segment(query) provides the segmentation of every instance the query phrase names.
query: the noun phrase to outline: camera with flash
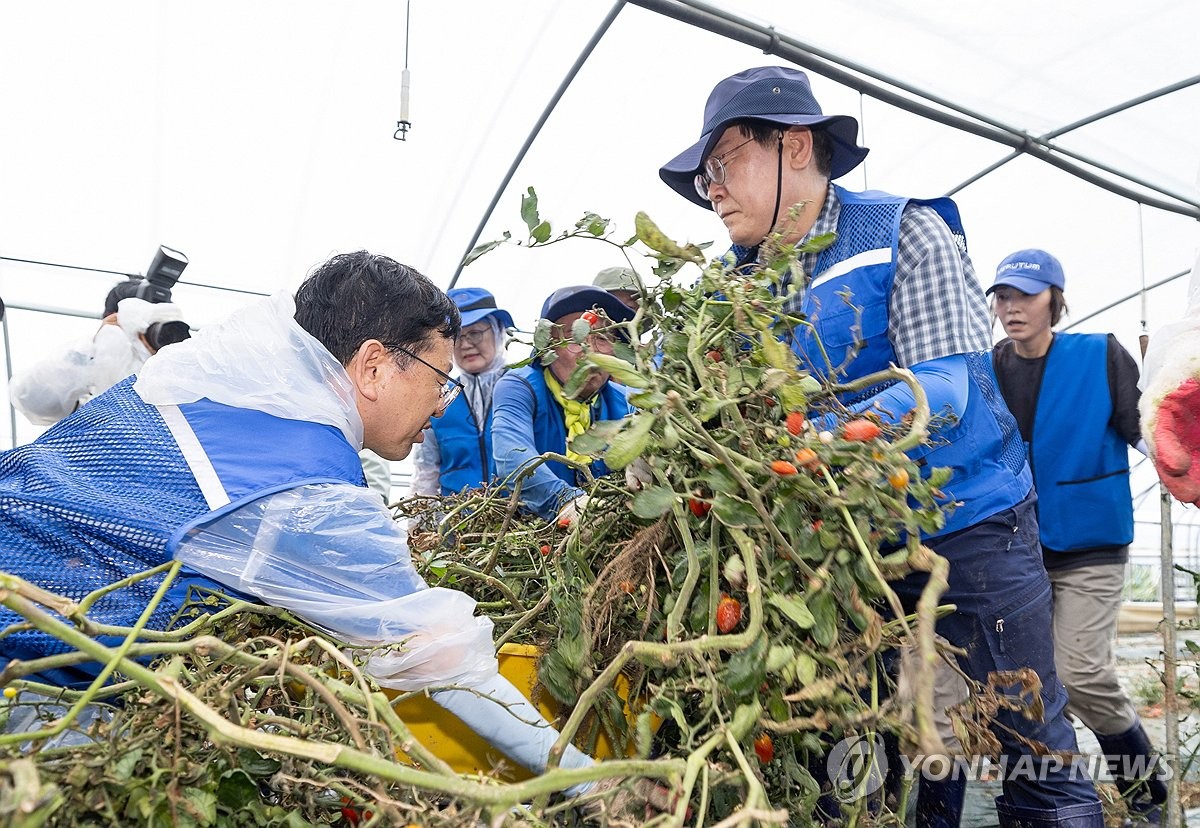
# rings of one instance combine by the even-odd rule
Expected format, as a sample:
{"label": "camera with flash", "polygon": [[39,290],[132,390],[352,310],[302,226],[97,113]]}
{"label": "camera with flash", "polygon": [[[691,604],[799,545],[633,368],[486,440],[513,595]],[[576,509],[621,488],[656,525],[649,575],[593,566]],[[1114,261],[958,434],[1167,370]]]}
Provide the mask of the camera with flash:
{"label": "camera with flash", "polygon": [[[178,281],[188,262],[187,257],[179,251],[160,245],[135,296],[151,303],[171,302],[171,290]],[[180,321],[150,324],[145,333],[146,339],[156,352],[166,345],[190,338],[190,327],[186,322]]]}

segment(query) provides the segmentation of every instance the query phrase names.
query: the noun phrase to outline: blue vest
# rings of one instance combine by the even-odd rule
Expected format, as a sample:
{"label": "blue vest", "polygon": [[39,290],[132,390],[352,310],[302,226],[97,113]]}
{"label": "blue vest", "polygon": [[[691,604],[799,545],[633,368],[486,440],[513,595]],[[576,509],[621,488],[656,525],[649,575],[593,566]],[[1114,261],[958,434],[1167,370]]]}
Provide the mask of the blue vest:
{"label": "blue vest", "polygon": [[[795,328],[791,345],[803,363],[819,376],[827,375],[831,364],[842,381],[851,381],[887,368],[897,358],[888,337],[889,305],[895,274],[902,212],[907,204],[924,204],[936,210],[959,241],[965,256],[965,238],[956,206],[949,199],[921,200],[901,198],[878,192],[853,193],[834,186],[841,205],[835,243],[820,253],[810,286],[801,292],[798,310],[811,321],[828,357],[828,364],[807,325]],[[968,366],[968,403],[965,411],[952,413],[958,420],[930,435],[933,445],[923,445],[908,453],[926,476],[933,467],[950,467],[953,475],[944,489],[949,501],[962,501],[948,516],[940,535],[966,528],[1023,500],[1033,486],[1016,423],[999,394],[989,353],[963,354]],[[883,388],[878,386],[854,395],[847,404],[879,392]]]}
{"label": "blue vest", "polygon": [[1107,372],[1108,337],[1104,334],[1055,334],[1046,358],[1042,383],[1038,390],[1032,433],[1031,461],[1038,498],[1038,509],[1042,543],[1048,549],[1064,552],[1130,544],[1134,534],[1133,510],[1129,480],[1128,447],[1110,423],[1113,411]]}
{"label": "blue vest", "polygon": [[[34,442],[0,454],[0,547],[6,551],[0,568],[52,592],[78,600],[94,590],[171,560],[182,535],[258,497],[307,483],[334,482],[364,485],[361,465],[356,452],[338,429],[202,401],[177,407],[147,405],[133,389],[130,377],[58,423]],[[132,627],[163,579],[157,577],[140,581],[104,597],[93,606],[89,617],[102,624]],[[71,651],[62,641],[33,629],[0,639],[0,666],[12,657],[24,660]],[[189,584],[233,592],[185,569],[149,620],[148,629],[165,630],[185,599]],[[43,673],[38,679],[66,686],[89,680],[99,670],[94,664]],[[0,629],[23,620],[8,608],[0,608]]]}
{"label": "blue vest", "polygon": [[[532,391],[535,405],[532,421],[535,440],[535,454],[550,452],[564,454],[566,450],[566,426],[562,408],[552,395],[545,381],[544,368],[536,363],[508,372],[526,383]],[[601,389],[591,408],[592,422],[621,419],[635,411],[627,400],[628,388],[609,380]],[[549,461],[544,465],[559,478],[573,486],[581,486],[585,482],[582,476],[573,468],[556,461]],[[608,474],[608,469],[602,460],[596,460],[589,467],[594,478]]]}
{"label": "blue vest", "polygon": [[491,427],[492,418],[490,401],[488,407],[487,418],[481,429],[464,394],[459,394],[448,409],[440,417],[432,419],[432,427],[437,439],[440,456],[440,482],[442,495],[449,495],[490,482],[497,476],[492,448]]}

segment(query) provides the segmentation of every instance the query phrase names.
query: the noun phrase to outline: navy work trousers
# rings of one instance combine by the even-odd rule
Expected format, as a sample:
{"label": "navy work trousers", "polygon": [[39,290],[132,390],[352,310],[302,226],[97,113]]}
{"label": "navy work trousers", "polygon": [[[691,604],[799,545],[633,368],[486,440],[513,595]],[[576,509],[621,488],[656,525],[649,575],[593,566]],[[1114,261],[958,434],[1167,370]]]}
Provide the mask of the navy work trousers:
{"label": "navy work trousers", "polygon": [[[1067,694],[1055,671],[1051,587],[1043,566],[1034,504],[1036,497],[1032,494],[1022,502],[965,529],[926,541],[926,545],[950,561],[949,588],[940,602],[957,604],[957,611],[938,621],[936,632],[968,653],[959,662],[969,677],[986,684],[990,673],[1030,667],[1041,678],[1044,721],[1032,721],[1016,711],[1000,711],[992,728],[1001,744],[1004,798],[1009,805],[1052,812],[1098,802],[1096,791],[1083,763],[1072,763],[1070,758],[1036,757],[1020,738],[1044,744],[1053,752],[1078,753],[1075,731],[1064,715]],[[912,611],[928,576],[918,573],[893,584],[907,611]]]}

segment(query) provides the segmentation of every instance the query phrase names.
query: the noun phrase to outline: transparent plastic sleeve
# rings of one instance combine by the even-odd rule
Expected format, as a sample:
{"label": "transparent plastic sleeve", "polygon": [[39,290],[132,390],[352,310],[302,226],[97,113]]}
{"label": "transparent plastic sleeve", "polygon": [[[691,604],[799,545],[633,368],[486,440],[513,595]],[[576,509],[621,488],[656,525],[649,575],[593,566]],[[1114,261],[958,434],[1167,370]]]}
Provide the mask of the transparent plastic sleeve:
{"label": "transparent plastic sleeve", "polygon": [[293,612],[353,645],[402,645],[372,654],[366,669],[383,686],[406,691],[449,685],[473,686],[497,672],[491,619],[474,615],[475,601],[460,591],[428,587],[413,568],[403,528],[394,521],[377,495],[368,489],[341,484],[323,484],[298,487],[253,501],[188,532],[177,545],[175,556],[191,568],[227,586]]}

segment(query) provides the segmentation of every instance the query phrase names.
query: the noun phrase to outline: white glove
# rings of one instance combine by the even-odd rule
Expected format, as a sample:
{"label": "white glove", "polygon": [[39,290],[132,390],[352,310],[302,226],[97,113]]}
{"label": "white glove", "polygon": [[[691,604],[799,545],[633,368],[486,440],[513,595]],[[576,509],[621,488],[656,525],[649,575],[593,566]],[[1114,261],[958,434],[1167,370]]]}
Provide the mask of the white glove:
{"label": "white glove", "polygon": [[624,470],[626,486],[630,491],[639,492],[654,483],[654,477],[650,465],[642,457],[636,457]]}
{"label": "white glove", "polygon": [[576,522],[585,509],[590,497],[586,494],[582,494],[567,503],[561,508],[556,517],[556,522],[559,527],[564,528],[571,528]]}

